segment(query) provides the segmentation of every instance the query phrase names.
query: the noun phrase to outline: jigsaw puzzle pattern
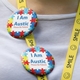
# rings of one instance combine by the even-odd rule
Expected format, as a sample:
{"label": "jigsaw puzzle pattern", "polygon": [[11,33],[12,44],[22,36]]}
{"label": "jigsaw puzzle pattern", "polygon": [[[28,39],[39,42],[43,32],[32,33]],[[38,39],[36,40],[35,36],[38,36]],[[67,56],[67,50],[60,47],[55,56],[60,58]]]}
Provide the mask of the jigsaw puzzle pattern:
{"label": "jigsaw puzzle pattern", "polygon": [[[35,48],[31,48],[27,50],[21,56],[22,63],[25,69],[27,69],[27,71],[29,71],[31,73],[35,75],[46,75],[46,74],[49,74],[54,68],[55,67],[55,62],[54,59],[50,53],[50,52],[48,52],[48,51],[41,47],[35,47]],[[34,56],[34,58],[33,58],[34,60],[33,61],[32,60],[30,61],[30,59],[29,58],[31,58],[30,56],[28,56],[29,54],[31,55],[31,54],[34,55],[32,57]],[[42,57],[44,59],[40,61],[39,59],[40,59],[40,57]],[[46,67],[44,67],[44,64],[47,64],[46,66],[47,66],[47,68]],[[33,65],[34,64],[34,66],[33,67],[30,67],[31,66],[31,64]],[[45,54],[45,56],[41,56],[42,54]],[[35,69],[35,66],[37,65],[37,68]],[[39,65],[42,65],[42,66],[39,67]],[[37,58],[37,60],[35,58]],[[47,61],[46,63],[45,61]],[[47,56],[45,57],[45,56]],[[34,61],[35,60],[35,61]],[[43,64],[43,65],[42,64]]]}
{"label": "jigsaw puzzle pattern", "polygon": [[[8,23],[7,23],[7,30],[11,36],[15,37],[15,38],[23,38],[23,37],[26,37],[28,35],[33,32],[34,29],[34,30],[37,24],[37,16],[36,13],[32,9],[25,8],[24,10],[20,10],[14,13],[12,16],[10,16],[10,18],[8,19]],[[22,23],[18,23],[19,21],[21,22],[20,20],[23,20],[24,21],[25,20],[25,22]],[[15,27],[15,25],[17,26]],[[27,18],[27,17],[29,17]],[[28,20],[27,20],[28,19]],[[14,23],[15,22],[15,23]],[[26,26],[26,27],[25,27]],[[15,29],[15,30],[14,30]]]}

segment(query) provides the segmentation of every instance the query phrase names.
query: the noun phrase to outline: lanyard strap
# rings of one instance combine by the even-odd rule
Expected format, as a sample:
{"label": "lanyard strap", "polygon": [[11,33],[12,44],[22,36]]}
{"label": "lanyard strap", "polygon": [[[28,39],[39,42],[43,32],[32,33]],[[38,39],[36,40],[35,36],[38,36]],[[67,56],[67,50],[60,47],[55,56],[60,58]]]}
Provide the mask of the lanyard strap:
{"label": "lanyard strap", "polygon": [[78,11],[77,12],[75,20],[73,29],[71,37],[70,42],[68,49],[68,50],[65,62],[63,71],[61,80],[71,80],[74,66],[77,54],[79,45],[80,37],[80,2],[79,4]]}
{"label": "lanyard strap", "polygon": [[[35,47],[36,45],[35,39],[33,34],[32,33],[26,37],[25,38],[26,44],[27,42],[28,47]],[[27,7],[26,4],[26,0],[17,0],[17,3],[18,9],[26,8]],[[47,76],[45,75],[41,76],[37,76],[38,80],[47,80]]]}
{"label": "lanyard strap", "polygon": [[[61,80],[71,80],[74,66],[77,54],[79,44],[79,40],[80,34],[79,35],[80,29],[80,2],[79,5],[77,13],[75,20],[73,29],[70,41],[67,54],[65,62],[63,71],[62,75]],[[33,47],[36,46],[35,40],[33,34],[31,34],[25,38],[26,42],[27,43],[29,47]],[[26,1],[24,0],[17,0],[18,5],[18,9],[25,8],[26,6]],[[38,78],[38,80],[47,80],[47,77],[45,76],[37,76]]]}
{"label": "lanyard strap", "polygon": [[25,38],[26,44],[27,42],[28,47],[35,47],[36,45],[35,39],[33,34],[32,33],[28,35],[30,36],[26,36]]}
{"label": "lanyard strap", "polygon": [[26,0],[17,0],[17,5],[18,9],[26,8]]}

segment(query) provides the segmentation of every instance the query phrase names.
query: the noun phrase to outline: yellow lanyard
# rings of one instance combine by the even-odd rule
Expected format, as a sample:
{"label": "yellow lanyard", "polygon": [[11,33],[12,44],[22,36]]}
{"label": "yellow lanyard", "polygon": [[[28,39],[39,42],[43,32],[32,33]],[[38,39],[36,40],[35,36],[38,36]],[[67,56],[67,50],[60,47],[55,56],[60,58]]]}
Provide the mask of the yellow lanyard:
{"label": "yellow lanyard", "polygon": [[[26,44],[27,42],[28,47],[35,47],[36,45],[34,37],[34,35],[32,33],[26,37],[25,38]],[[27,7],[26,4],[26,0],[17,0],[18,8],[19,9],[26,8]],[[41,76],[37,76],[38,80],[47,80],[47,76],[45,75]]]}
{"label": "yellow lanyard", "polygon": [[[68,49],[68,50],[65,62],[63,71],[62,75],[61,80],[71,80],[74,66],[77,54],[79,43],[80,39],[79,41],[80,33],[79,35],[80,29],[80,2],[79,5],[77,13],[75,20],[73,29],[71,37],[70,42]],[[26,41],[29,47],[34,47],[36,45],[35,40],[33,34],[31,34],[25,38]],[[24,0],[17,0],[18,5],[18,9],[25,8],[26,6],[26,1]],[[38,76],[38,80],[47,80],[47,77],[45,76]]]}
{"label": "yellow lanyard", "polygon": [[80,39],[80,2],[79,5],[77,13],[75,20],[73,29],[70,41],[67,54],[65,62],[63,71],[61,80],[71,80],[74,66],[77,54],[78,50],[79,43]]}

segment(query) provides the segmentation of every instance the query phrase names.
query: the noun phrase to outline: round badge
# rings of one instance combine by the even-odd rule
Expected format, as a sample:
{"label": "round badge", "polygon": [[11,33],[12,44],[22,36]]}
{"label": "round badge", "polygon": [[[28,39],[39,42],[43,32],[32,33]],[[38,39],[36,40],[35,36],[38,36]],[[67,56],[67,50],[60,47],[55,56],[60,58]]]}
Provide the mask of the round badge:
{"label": "round badge", "polygon": [[25,37],[31,33],[35,28],[37,23],[37,14],[31,9],[26,8],[21,10],[20,10],[16,12],[11,16],[10,17],[8,20],[7,27],[7,29],[10,35],[16,38],[21,38]]}
{"label": "round badge", "polygon": [[34,47],[36,48],[31,48],[25,51],[21,56],[22,63],[26,70],[35,75],[44,75],[48,74],[54,69],[55,63],[54,59],[50,53],[50,52],[41,47]]}

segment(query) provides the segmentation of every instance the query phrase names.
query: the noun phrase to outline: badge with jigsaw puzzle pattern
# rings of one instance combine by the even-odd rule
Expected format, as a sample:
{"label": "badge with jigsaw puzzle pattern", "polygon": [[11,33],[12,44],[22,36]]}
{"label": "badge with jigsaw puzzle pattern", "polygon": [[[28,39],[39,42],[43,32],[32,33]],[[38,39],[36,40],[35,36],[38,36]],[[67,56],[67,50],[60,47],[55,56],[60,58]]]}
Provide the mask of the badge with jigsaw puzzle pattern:
{"label": "badge with jigsaw puzzle pattern", "polygon": [[30,34],[31,33],[32,33],[36,26],[37,22],[37,17],[36,13],[31,9],[26,8],[22,9],[16,12],[11,16],[10,17],[8,20],[7,26],[7,30],[9,34],[13,37],[18,38],[23,38]]}
{"label": "badge with jigsaw puzzle pattern", "polygon": [[23,53],[21,57],[23,66],[24,66],[27,71],[35,75],[47,75],[48,74],[54,69],[55,63],[54,59],[50,53],[50,52],[41,47],[34,47],[36,48],[31,48],[27,50]]}

